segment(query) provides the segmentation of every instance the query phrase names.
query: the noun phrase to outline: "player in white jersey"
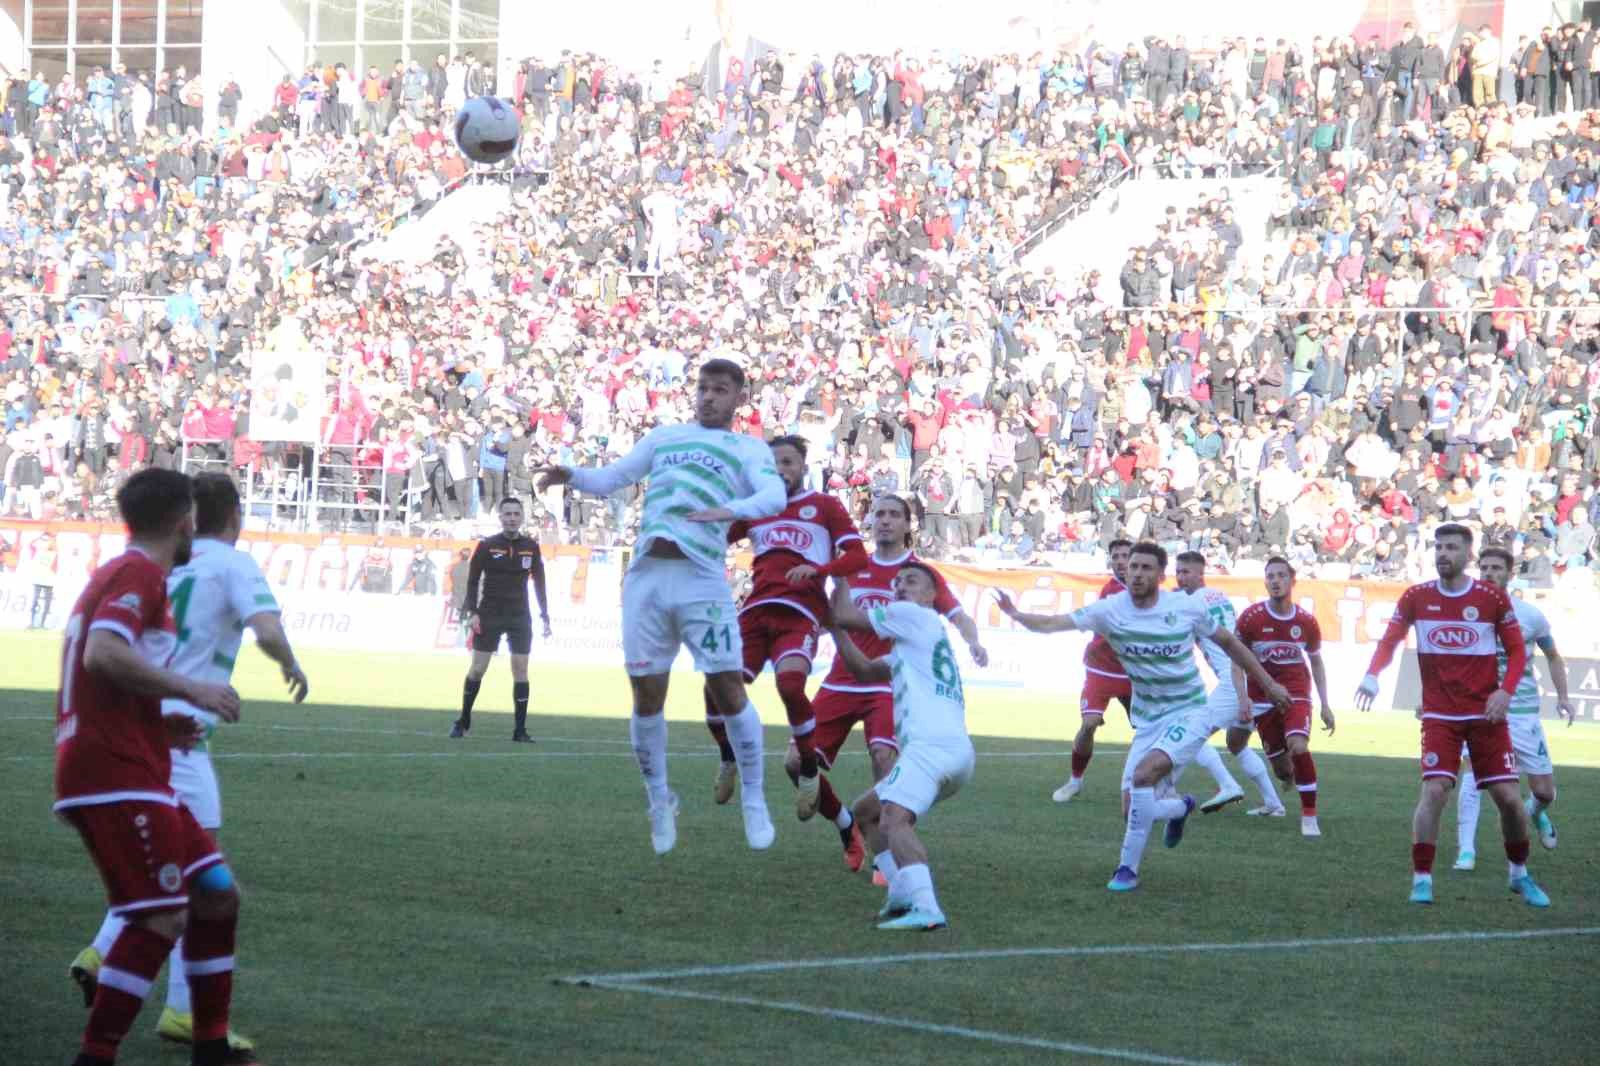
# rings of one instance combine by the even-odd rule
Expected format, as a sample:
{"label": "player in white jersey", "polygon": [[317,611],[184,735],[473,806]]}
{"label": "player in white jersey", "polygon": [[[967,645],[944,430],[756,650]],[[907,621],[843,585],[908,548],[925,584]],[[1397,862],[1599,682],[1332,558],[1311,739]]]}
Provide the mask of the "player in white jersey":
{"label": "player in white jersey", "polygon": [[[1547,813],[1556,796],[1553,766],[1540,717],[1541,697],[1531,651],[1524,672],[1509,705],[1507,721],[1518,768],[1527,779],[1530,791],[1524,806],[1544,848],[1555,849],[1558,835]],[[1527,646],[1540,648],[1546,657],[1559,711],[1567,718],[1569,729],[1576,713],[1569,696],[1569,681],[1565,661],[1556,647],[1548,619],[1539,608],[1512,595],[1511,602]],[[1463,770],[1458,791],[1458,856],[1453,868],[1468,871],[1475,867],[1475,837],[1481,799],[1470,770]],[[1488,547],[1479,552],[1479,569],[1481,578],[1506,590],[1514,564],[1510,553],[1499,547]],[[1500,669],[1507,667],[1503,648],[1500,653]]]}
{"label": "player in white jersey", "polygon": [[1004,592],[996,592],[1001,611],[1033,632],[1091,631],[1106,637],[1126,671],[1132,686],[1131,720],[1136,731],[1129,757],[1133,763],[1128,816],[1119,864],[1107,888],[1120,893],[1138,888],[1138,869],[1153,823],[1166,820],[1165,843],[1170,849],[1181,843],[1187,818],[1197,806],[1193,797],[1167,795],[1173,781],[1204,745],[1211,728],[1205,689],[1195,659],[1196,641],[1210,638],[1280,706],[1289,703],[1286,691],[1268,676],[1255,657],[1231,632],[1220,628],[1203,603],[1185,593],[1160,591],[1167,562],[1166,550],[1149,541],[1134,546],[1127,568],[1128,590],[1061,616],[1020,612]]}
{"label": "player in white jersey", "polygon": [[661,855],[675,846],[678,799],[668,786],[664,708],[672,664],[682,645],[687,647],[721,717],[738,763],[746,838],[752,849],[770,848],[775,836],[763,793],[762,732],[760,718],[746,691],[742,644],[736,610],[726,576],[727,531],[731,521],[776,515],[787,506],[787,492],[766,442],[731,431],[732,419],[747,397],[744,373],[735,362],[718,358],[702,363],[697,377],[697,423],[662,426],[648,432],[628,454],[614,464],[593,470],[550,465],[537,471],[540,493],[553,484],[568,484],[580,491],[604,496],[648,478],[640,531],[623,589],[623,651],[634,700],[629,732],[647,793],[652,846]]}
{"label": "player in white jersey", "polygon": [[[839,656],[860,682],[892,684],[894,722],[899,754],[892,771],[854,804],[854,815],[876,857],[875,864],[888,880],[888,895],[878,928],[888,930],[934,930],[948,925],[934,892],[926,849],[916,833],[916,821],[971,780],[976,756],[966,730],[963,685],[943,619],[933,607],[941,581],[928,565],[914,560],[903,564],[893,580],[895,601],[863,613],[851,599],[847,583],[837,578],[831,627]],[[893,644],[887,656],[869,660],[844,630],[868,631]]]}
{"label": "player in white jersey", "polygon": [[[1211,732],[1237,727],[1249,718],[1250,708],[1242,674],[1215,640],[1203,640],[1199,649],[1218,682],[1206,697]],[[1219,627],[1231,633],[1236,632],[1237,612],[1227,595],[1205,585],[1206,560],[1200,552],[1186,551],[1176,557],[1175,575],[1177,588],[1201,600]],[[1219,791],[1199,806],[1202,813],[1212,813],[1244,798],[1244,791],[1225,767],[1216,748],[1205,744],[1193,760],[1215,779]],[[1260,790],[1264,803],[1279,803],[1267,765],[1255,751],[1245,746],[1234,754],[1240,768]]]}
{"label": "player in white jersey", "polygon": [[[222,474],[201,474],[194,478],[196,533],[189,562],[173,569],[168,578],[168,593],[178,640],[169,668],[183,676],[221,685],[229,684],[245,629],[251,629],[261,650],[280,665],[294,703],[303,702],[309,687],[282,628],[279,607],[255,559],[234,546],[241,531],[240,497],[232,479]],[[184,714],[202,723],[204,739],[190,749],[172,748],[170,786],[200,825],[215,837],[223,824],[220,792],[209,752],[209,738],[219,719],[211,713],[180,700],[164,700],[162,715]],[[188,982],[181,964],[170,968],[167,1001],[158,1024],[158,1034],[169,1041],[193,1043],[193,1025]],[[101,965],[125,922],[108,913],[91,946],[80,952],[68,971],[90,1002]],[[230,1031],[230,1052],[249,1062],[250,1040]],[[181,940],[174,947],[173,960],[182,960]]]}

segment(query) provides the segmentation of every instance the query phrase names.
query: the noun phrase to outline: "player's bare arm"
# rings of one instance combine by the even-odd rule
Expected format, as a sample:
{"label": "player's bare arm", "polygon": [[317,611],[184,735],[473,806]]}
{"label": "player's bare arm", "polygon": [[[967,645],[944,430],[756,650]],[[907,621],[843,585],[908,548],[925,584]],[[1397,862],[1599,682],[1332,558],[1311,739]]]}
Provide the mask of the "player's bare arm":
{"label": "player's bare arm", "polygon": [[1253,653],[1228,630],[1219,627],[1212,639],[1229,657],[1266,695],[1269,701],[1281,710],[1289,708],[1291,700],[1287,690],[1267,673]]}
{"label": "player's bare arm", "polygon": [[1335,730],[1335,717],[1329,701],[1325,664],[1319,651],[1308,654],[1313,681],[1320,703],[1320,717],[1326,733],[1331,736]]}
{"label": "player's bare arm", "polygon": [[864,612],[851,600],[848,582],[836,578],[830,606],[831,615],[829,628],[867,632],[872,632],[871,623]]}
{"label": "player's bare arm", "polygon": [[294,703],[298,704],[304,701],[309,691],[309,682],[297,661],[282,625],[280,615],[275,611],[262,611],[247,620],[246,624],[254,633],[258,648],[280,666],[282,676]]}
{"label": "player's bare arm", "polygon": [[1552,683],[1557,695],[1557,710],[1565,716],[1569,729],[1575,720],[1575,709],[1570,697],[1568,670],[1564,659],[1551,638],[1540,642],[1540,648],[1544,653],[1549,667]]}
{"label": "player's bare arm", "polygon": [[987,667],[989,656],[982,644],[975,620],[963,610],[959,610],[949,618],[952,624],[964,639],[975,664],[980,667]]}
{"label": "player's bare arm", "polygon": [[147,663],[121,635],[104,629],[93,629],[85,644],[83,656],[84,669],[126,690],[161,699],[180,699],[218,715],[225,722],[236,723],[241,715],[238,693],[230,686],[198,681]]}
{"label": "player's bare arm", "polygon": [[840,657],[854,676],[863,683],[886,683],[892,680],[892,671],[888,658],[870,659],[855,645],[852,639],[843,628],[836,624],[830,627]]}
{"label": "player's bare arm", "polygon": [[1238,723],[1247,727],[1253,720],[1253,707],[1248,693],[1247,674],[1235,663],[1230,669],[1234,691],[1238,696],[1239,703],[1238,712]]}
{"label": "player's bare arm", "polygon": [[1053,615],[1020,611],[1007,593],[1002,590],[995,590],[996,602],[1002,613],[1029,631],[1039,633],[1067,632],[1076,630],[1077,626],[1070,614]]}

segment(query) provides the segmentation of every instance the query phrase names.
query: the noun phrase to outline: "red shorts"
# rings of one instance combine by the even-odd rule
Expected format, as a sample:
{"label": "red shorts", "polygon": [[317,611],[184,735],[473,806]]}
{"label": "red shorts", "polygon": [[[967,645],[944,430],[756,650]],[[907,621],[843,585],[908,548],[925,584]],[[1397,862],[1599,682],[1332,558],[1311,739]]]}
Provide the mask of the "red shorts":
{"label": "red shorts", "polygon": [[187,806],[148,801],[128,801],[70,807],[59,813],[78,830],[105,884],[112,914],[183,907],[188,903],[188,886],[193,877],[225,860],[212,836],[201,827]]}
{"label": "red shorts", "polygon": [[1311,705],[1309,699],[1293,699],[1287,711],[1279,711],[1275,706],[1254,716],[1254,724],[1259,736],[1264,754],[1270,759],[1286,751],[1286,736],[1291,735],[1302,735],[1309,739],[1311,724]]}
{"label": "red shorts", "polygon": [[764,604],[746,610],[739,615],[740,634],[743,646],[745,680],[752,683],[760,674],[768,661],[776,668],[781,659],[792,656],[804,659],[809,671],[816,649],[818,628],[810,619],[791,608],[776,604]]}
{"label": "red shorts", "polygon": [[1467,748],[1478,789],[1500,781],[1516,781],[1518,777],[1516,757],[1508,726],[1504,721],[1496,723],[1481,718],[1458,721],[1423,718],[1421,734],[1423,778],[1440,777],[1457,778],[1463,745]]}
{"label": "red shorts", "polygon": [[854,692],[820,689],[811,702],[815,718],[814,745],[821,765],[829,770],[856,722],[862,722],[867,746],[882,745],[898,751],[894,730],[893,695],[886,692]]}
{"label": "red shorts", "polygon": [[1094,714],[1103,716],[1112,698],[1118,700],[1126,712],[1131,706],[1131,683],[1126,677],[1118,679],[1090,671],[1086,671],[1084,684],[1080,697],[1080,710],[1083,715]]}

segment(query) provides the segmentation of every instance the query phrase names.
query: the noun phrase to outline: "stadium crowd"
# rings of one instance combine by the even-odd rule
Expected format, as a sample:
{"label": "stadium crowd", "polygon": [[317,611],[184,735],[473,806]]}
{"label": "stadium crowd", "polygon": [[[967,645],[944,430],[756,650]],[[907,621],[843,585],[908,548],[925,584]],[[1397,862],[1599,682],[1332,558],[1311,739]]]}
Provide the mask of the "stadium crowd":
{"label": "stadium crowd", "polygon": [[[928,555],[1043,566],[1125,531],[1236,563],[1281,551],[1316,572],[1404,579],[1424,565],[1418,537],[1433,521],[1468,520],[1523,559],[1521,582],[1538,587],[1599,561],[1600,433],[1594,424],[1600,261],[1595,222],[1600,34],[1585,25],[1550,28],[1538,42],[1502,43],[1486,28],[1446,44],[1405,29],[1392,41],[1317,38],[1309,47],[1240,38],[1201,53],[1178,37],[1049,54],[803,57],[775,52],[713,70],[626,72],[591,54],[530,59],[507,86],[471,55],[365,73],[312,67],[264,101],[244,100],[236,82],[99,69],[82,84],[14,73],[0,92],[0,367],[5,383],[0,512],[37,518],[106,514],[118,479],[143,464],[236,468],[282,507],[309,491],[309,449],[251,439],[249,370],[287,314],[301,322],[331,381],[320,484],[330,521],[416,526],[470,520],[506,492],[529,496],[534,466],[620,456],[652,423],[683,418],[695,360],[728,353],[747,365],[753,386],[740,429],[807,438],[812,486],[840,494],[858,516],[874,491],[914,495]],[[1139,235],[1118,278],[1026,266],[1025,254],[1125,172],[1130,176],[1256,174],[1285,179],[1265,235],[1245,235],[1226,198],[1213,197]],[[526,133],[507,180],[513,209],[414,265],[361,259],[365,242],[474,177],[448,132],[464,97],[493,90],[523,106]],[[628,539],[638,500],[567,498],[542,515],[548,535],[602,545]]]}

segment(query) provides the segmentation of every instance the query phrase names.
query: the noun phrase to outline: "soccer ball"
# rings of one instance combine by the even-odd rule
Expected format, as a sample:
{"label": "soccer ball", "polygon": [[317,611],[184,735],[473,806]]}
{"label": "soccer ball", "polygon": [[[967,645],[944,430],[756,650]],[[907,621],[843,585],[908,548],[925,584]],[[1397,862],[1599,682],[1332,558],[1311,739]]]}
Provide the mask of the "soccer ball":
{"label": "soccer ball", "polygon": [[478,163],[495,164],[507,158],[516,148],[520,133],[520,123],[516,111],[506,102],[496,97],[484,96],[468,100],[457,113],[454,123],[455,139],[462,153],[468,158]]}

